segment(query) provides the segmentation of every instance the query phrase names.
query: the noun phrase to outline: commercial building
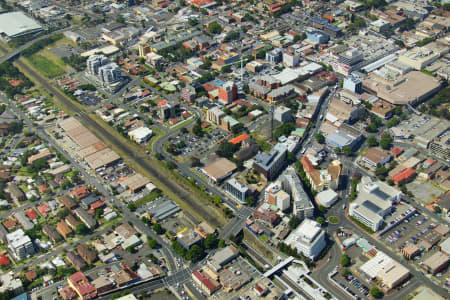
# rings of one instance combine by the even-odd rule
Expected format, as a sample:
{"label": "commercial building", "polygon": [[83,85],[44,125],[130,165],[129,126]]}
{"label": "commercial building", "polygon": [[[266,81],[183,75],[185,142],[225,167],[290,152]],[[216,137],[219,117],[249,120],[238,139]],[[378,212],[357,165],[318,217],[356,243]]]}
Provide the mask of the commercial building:
{"label": "commercial building", "polygon": [[391,103],[397,105],[404,105],[408,104],[412,105],[416,105],[424,101],[438,91],[442,87],[438,79],[418,71],[412,71],[406,74],[392,78],[386,74],[375,71],[369,74],[363,81],[363,87],[367,90],[373,93],[378,97]]}
{"label": "commercial building", "polygon": [[267,180],[271,180],[277,176],[281,170],[285,165],[287,161],[287,152],[288,154],[287,148],[283,145],[278,143],[267,153],[260,153],[255,156],[255,160],[253,164],[253,168],[259,173],[266,177]]}
{"label": "commercial building", "polygon": [[365,275],[371,280],[376,278],[384,284],[390,289],[394,288],[409,278],[410,274],[408,269],[381,251],[377,251],[376,255],[360,267],[360,271]]}
{"label": "commercial building", "polygon": [[218,96],[219,102],[220,102],[225,105],[229,104],[237,98],[237,87],[233,81],[227,81],[220,87],[219,88],[219,92]]}
{"label": "commercial building", "polygon": [[220,289],[221,285],[215,280],[206,275],[205,273],[197,270],[195,270],[192,274],[192,278],[195,283],[199,285],[202,290],[209,296],[210,296],[215,292]]}
{"label": "commercial building", "polygon": [[428,272],[434,275],[435,274],[445,269],[449,265],[450,261],[450,256],[444,253],[440,252],[437,252],[431,256],[424,261],[423,266]]}
{"label": "commercial building", "polygon": [[326,246],[325,233],[321,228],[320,224],[310,219],[305,219],[297,228],[296,230],[291,233],[285,241],[285,243],[295,248],[304,255],[309,258],[313,260],[318,257],[318,256],[325,246]]}
{"label": "commercial building", "polygon": [[342,165],[340,161],[334,160],[329,164],[327,169],[320,170],[315,168],[307,156],[304,156],[300,159],[306,174],[311,184],[313,189],[319,192],[329,188],[333,189],[337,189],[339,185],[339,182],[342,169]]}
{"label": "commercial building", "polygon": [[294,86],[290,84],[286,84],[288,85],[285,85],[276,89],[274,89],[267,94],[267,100],[274,102],[282,100],[295,93]]}
{"label": "commercial building", "polygon": [[334,191],[331,189],[327,189],[321,192],[316,195],[316,200],[318,204],[323,206],[326,207],[331,207],[338,199],[338,194]]}
{"label": "commercial building", "polygon": [[140,144],[147,141],[151,138],[152,134],[152,130],[147,127],[140,127],[138,128],[137,128],[128,132],[128,135],[135,141]]}
{"label": "commercial building", "polygon": [[237,165],[225,158],[220,158],[215,161],[207,166],[201,169],[204,174],[211,180],[214,182],[218,183],[222,181],[231,175],[237,168]]}
{"label": "commercial building", "polygon": [[182,233],[177,236],[177,241],[187,250],[189,250],[193,245],[197,245],[202,243],[203,240],[201,236],[196,232],[192,230],[185,231],[187,232]]}
{"label": "commercial building", "polygon": [[15,38],[30,34],[34,34],[43,30],[43,28],[34,20],[27,16],[21,11],[16,11],[14,12],[0,13],[0,36],[7,38]]}
{"label": "commercial building", "polygon": [[95,287],[95,286],[90,283],[85,275],[81,272],[78,272],[73,274],[67,278],[67,281],[70,287],[76,292],[80,299],[84,300],[93,299],[97,297],[97,291]]}
{"label": "commercial building", "polygon": [[311,31],[306,33],[307,39],[315,44],[325,44],[329,42],[330,36],[327,34],[321,31],[315,30],[316,31]]}
{"label": "commercial building", "polygon": [[266,61],[270,62],[268,63],[276,64],[280,63],[282,60],[283,53],[282,49],[278,48],[276,48],[272,50],[267,52],[266,55]]}
{"label": "commercial building", "polygon": [[291,113],[291,109],[286,107],[282,105],[278,106],[277,106],[274,111],[274,119],[279,122],[282,123],[284,123],[290,121],[292,118]]}
{"label": "commercial building", "polygon": [[283,51],[283,64],[288,67],[295,67],[299,64],[300,60],[300,56],[298,55],[293,51],[285,51],[287,50]]}
{"label": "commercial building", "polygon": [[210,109],[207,110],[206,115],[206,120],[216,125],[218,125],[222,122],[221,121],[225,115],[225,114],[219,107],[215,106]]}
{"label": "commercial building", "polygon": [[349,215],[355,218],[360,222],[372,229],[371,230],[376,231],[380,229],[383,223],[383,219],[391,210],[394,203],[398,203],[401,199],[402,193],[396,189],[380,181],[372,182],[370,178],[364,176],[357,187],[358,195],[356,199],[350,204]]}
{"label": "commercial building", "polygon": [[234,246],[230,245],[218,251],[212,256],[208,262],[208,265],[212,267],[215,271],[218,271],[224,266],[239,256],[239,251]]}
{"label": "commercial building", "polygon": [[35,250],[34,246],[29,236],[25,234],[23,230],[20,229],[6,235],[6,239],[9,248],[12,252],[15,257],[19,260],[25,259],[25,258],[34,254]]}
{"label": "commercial building", "polygon": [[384,33],[386,33],[390,31],[392,27],[391,28],[391,23],[387,21],[382,19],[379,19],[370,23],[369,27],[372,31],[383,34]]}
{"label": "commercial building", "polygon": [[345,146],[349,147],[353,150],[357,148],[362,141],[364,137],[357,129],[347,124],[342,124],[336,131],[326,135],[325,139],[328,146],[335,148],[339,148],[342,150]]}
{"label": "commercial building", "polygon": [[308,195],[305,191],[301,182],[294,167],[290,166],[281,174],[280,179],[283,190],[287,192],[290,196],[292,200],[293,204],[293,213],[301,220],[305,218],[313,217],[314,211],[314,206],[310,199]]}
{"label": "commercial building", "polygon": [[377,166],[383,166],[389,162],[392,158],[392,156],[388,153],[379,148],[377,148],[373,147],[368,149],[365,155],[361,158],[361,162],[362,162],[368,166],[373,169],[377,168]]}
{"label": "commercial building", "polygon": [[447,46],[445,50],[441,50],[438,46],[432,47],[437,44],[433,43],[422,47],[416,47],[404,53],[397,58],[399,62],[412,68],[419,71],[430,65],[434,62],[439,59],[441,55],[445,55],[449,51]]}
{"label": "commercial building", "polygon": [[362,83],[361,79],[358,78],[353,76],[349,76],[344,78],[343,88],[355,93],[359,94],[362,93]]}
{"label": "commercial building", "polygon": [[152,220],[158,222],[163,220],[169,216],[173,215],[180,211],[180,208],[175,203],[170,200],[167,200],[157,205],[153,206],[149,209],[149,214]]}
{"label": "commercial building", "polygon": [[230,178],[232,179],[227,180],[225,186],[225,188],[226,192],[241,203],[244,204],[247,197],[250,191],[246,184],[244,184],[240,182],[234,178]]}
{"label": "commercial building", "polygon": [[277,182],[273,182],[275,183],[270,183],[267,187],[265,191],[265,196],[264,200],[271,205],[272,205],[276,206],[279,210],[284,211],[290,207],[290,195],[281,189],[281,184]]}

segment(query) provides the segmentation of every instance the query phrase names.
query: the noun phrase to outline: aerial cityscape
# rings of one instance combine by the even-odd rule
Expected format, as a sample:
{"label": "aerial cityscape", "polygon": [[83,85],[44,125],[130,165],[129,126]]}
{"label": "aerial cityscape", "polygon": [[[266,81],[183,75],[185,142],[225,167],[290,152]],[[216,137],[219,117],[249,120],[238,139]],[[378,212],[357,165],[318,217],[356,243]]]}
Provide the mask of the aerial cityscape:
{"label": "aerial cityscape", "polygon": [[345,300],[350,299],[425,300],[450,299],[450,6],[447,0],[0,0],[0,300],[142,299],[155,300]]}

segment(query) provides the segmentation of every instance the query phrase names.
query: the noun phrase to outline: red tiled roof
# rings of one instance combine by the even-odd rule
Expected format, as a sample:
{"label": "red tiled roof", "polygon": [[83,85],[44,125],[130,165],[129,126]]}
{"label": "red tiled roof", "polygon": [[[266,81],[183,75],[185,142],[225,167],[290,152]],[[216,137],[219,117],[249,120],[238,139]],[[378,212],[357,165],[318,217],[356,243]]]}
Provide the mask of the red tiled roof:
{"label": "red tiled roof", "polygon": [[43,193],[48,190],[48,189],[47,185],[43,184],[41,186],[40,184],[38,188],[39,192]]}
{"label": "red tiled roof", "polygon": [[301,162],[305,171],[305,172],[310,173],[316,170],[310,161],[306,156],[304,156],[301,158]]}
{"label": "red tiled roof", "polygon": [[207,289],[211,291],[214,290],[215,286],[213,282],[212,282],[197,270],[196,269],[193,273],[193,274]]}
{"label": "red tiled roof", "polygon": [[29,219],[33,220],[38,218],[39,217],[35,210],[34,210],[30,208],[29,210],[25,211],[25,213],[28,217]]}
{"label": "red tiled roof", "polygon": [[6,265],[10,264],[10,261],[5,254],[1,254],[0,257],[0,265]]}
{"label": "red tiled roof", "polygon": [[403,151],[403,149],[398,147],[395,147],[391,149],[392,154],[394,154],[396,156],[400,155]]}
{"label": "red tiled roof", "polygon": [[209,84],[204,84],[203,87],[208,93],[214,90],[218,89],[218,87],[213,86]]}
{"label": "red tiled roof", "polygon": [[144,90],[146,91],[142,92],[141,96],[144,97],[150,94],[150,91],[148,90]]}
{"label": "red tiled roof", "polygon": [[427,159],[426,162],[431,165],[435,163],[437,161],[432,159]]}
{"label": "red tiled roof", "polygon": [[246,134],[242,134],[234,138],[229,140],[228,142],[232,144],[238,144],[250,137]]}
{"label": "red tiled roof", "polygon": [[160,106],[166,105],[168,102],[167,100],[162,100],[158,102],[157,105]]}
{"label": "red tiled roof", "polygon": [[104,202],[102,200],[98,200],[94,202],[90,205],[90,208],[95,210],[96,209],[104,206]]}
{"label": "red tiled roof", "polygon": [[17,225],[17,221],[14,219],[11,219],[4,221],[3,224],[4,227],[9,230],[10,229],[16,226]]}
{"label": "red tiled roof", "polygon": [[83,299],[91,299],[95,297],[88,297],[88,295],[96,295],[96,290],[95,286],[88,282],[88,281],[85,275],[81,272],[76,272],[67,279],[72,282],[74,287],[75,287],[79,294],[84,295],[82,296],[87,296],[87,297]]}
{"label": "red tiled roof", "polygon": [[411,168],[408,168],[406,169],[400,173],[396,175],[392,178],[394,182],[398,183],[409,178],[415,174],[415,170]]}
{"label": "red tiled roof", "polygon": [[37,207],[37,208],[42,215],[45,216],[46,216],[48,211],[50,211],[50,207],[48,205],[44,204]]}
{"label": "red tiled roof", "polygon": [[22,80],[9,80],[9,84],[13,87],[16,87],[24,83],[24,81]]}

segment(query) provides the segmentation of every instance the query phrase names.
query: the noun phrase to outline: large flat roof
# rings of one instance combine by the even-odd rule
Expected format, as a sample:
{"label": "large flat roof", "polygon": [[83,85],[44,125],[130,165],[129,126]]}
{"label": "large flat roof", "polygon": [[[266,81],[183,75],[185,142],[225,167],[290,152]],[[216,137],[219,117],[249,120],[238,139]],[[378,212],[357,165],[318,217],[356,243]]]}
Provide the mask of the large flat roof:
{"label": "large flat roof", "polygon": [[203,168],[203,171],[210,177],[216,180],[219,180],[226,176],[232,172],[237,168],[235,164],[227,159],[225,158],[219,158],[219,159],[207,166]]}
{"label": "large flat roof", "polygon": [[363,85],[375,92],[376,92],[377,96],[395,105],[403,105],[417,101],[418,99],[422,100],[440,88],[440,84],[439,79],[433,77],[418,71],[412,71],[401,77],[396,80],[388,80],[373,72],[365,79]]}
{"label": "large flat roof", "polygon": [[33,19],[25,15],[24,13],[18,11],[16,12],[12,12],[0,14],[0,33],[5,35],[11,38],[18,37],[26,34],[38,32],[43,30],[40,24]]}

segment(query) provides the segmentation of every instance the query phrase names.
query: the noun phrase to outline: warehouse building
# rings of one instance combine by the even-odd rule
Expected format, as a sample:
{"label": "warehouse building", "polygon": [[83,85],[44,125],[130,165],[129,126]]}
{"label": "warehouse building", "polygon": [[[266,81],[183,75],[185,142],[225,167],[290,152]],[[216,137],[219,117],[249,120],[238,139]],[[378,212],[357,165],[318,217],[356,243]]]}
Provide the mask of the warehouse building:
{"label": "warehouse building", "polygon": [[16,12],[12,12],[0,14],[0,35],[7,38],[15,38],[20,37],[25,35],[37,33],[44,29],[34,20],[27,16],[23,12],[17,11]]}
{"label": "warehouse building", "polygon": [[400,264],[384,253],[380,251],[378,251],[375,256],[365,263],[360,267],[361,272],[365,275],[371,280],[376,278],[384,284],[390,289],[394,288],[406,280],[410,275],[409,270],[405,267]]}

